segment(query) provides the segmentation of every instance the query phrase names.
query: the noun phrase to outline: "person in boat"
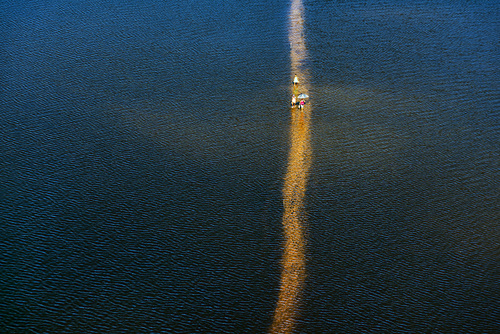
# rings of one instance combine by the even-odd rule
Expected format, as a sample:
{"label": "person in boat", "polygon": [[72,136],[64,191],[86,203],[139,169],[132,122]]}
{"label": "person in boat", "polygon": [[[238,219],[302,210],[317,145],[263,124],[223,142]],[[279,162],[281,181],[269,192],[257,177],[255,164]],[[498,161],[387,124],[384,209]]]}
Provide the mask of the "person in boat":
{"label": "person in boat", "polygon": [[297,104],[296,100],[296,96],[294,95],[292,95],[291,106],[293,107]]}
{"label": "person in boat", "polygon": [[299,80],[296,74],[294,76],[293,83],[294,85],[298,85],[299,84]]}

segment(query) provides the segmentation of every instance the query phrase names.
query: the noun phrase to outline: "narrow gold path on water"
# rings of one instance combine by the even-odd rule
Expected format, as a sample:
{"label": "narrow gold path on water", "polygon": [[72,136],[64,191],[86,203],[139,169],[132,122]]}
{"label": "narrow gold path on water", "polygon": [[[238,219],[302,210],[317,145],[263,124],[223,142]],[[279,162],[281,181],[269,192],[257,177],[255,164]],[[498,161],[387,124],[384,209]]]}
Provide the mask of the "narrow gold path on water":
{"label": "narrow gold path on water", "polygon": [[[306,275],[305,247],[306,243],[304,235],[305,211],[305,197],[308,174],[311,162],[310,135],[310,117],[312,108],[309,102],[302,111],[296,108],[292,108],[292,117],[290,129],[290,148],[286,175],[283,188],[283,200],[284,210],[282,222],[285,236],[285,240],[279,297],[274,315],[273,322],[270,333],[292,333],[299,315],[299,309],[302,291]],[[292,76],[297,75],[300,81],[299,85],[292,88],[292,94],[304,93],[308,94],[308,74],[304,68],[303,64],[306,58],[307,51],[304,39],[303,26],[304,18],[302,0],[292,0],[289,17],[289,40],[291,48],[291,64]]]}

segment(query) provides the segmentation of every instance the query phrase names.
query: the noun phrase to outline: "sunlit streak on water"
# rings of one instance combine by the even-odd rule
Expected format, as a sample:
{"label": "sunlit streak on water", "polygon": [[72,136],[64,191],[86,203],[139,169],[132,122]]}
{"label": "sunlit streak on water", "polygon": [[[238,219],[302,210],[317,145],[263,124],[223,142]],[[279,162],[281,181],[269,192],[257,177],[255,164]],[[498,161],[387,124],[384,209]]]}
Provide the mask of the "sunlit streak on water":
{"label": "sunlit streak on water", "polygon": [[[306,243],[304,235],[305,211],[305,197],[308,174],[311,162],[310,141],[310,121],[311,105],[307,104],[305,108],[301,111],[295,108],[292,109],[292,118],[290,130],[290,147],[286,177],[284,181],[283,196],[284,213],[282,222],[284,227],[285,239],[279,299],[277,303],[271,330],[272,333],[289,333],[293,332],[297,318],[298,320],[301,295],[306,275],[305,249]],[[292,77],[295,73],[299,77],[300,83],[297,87],[292,87],[292,94],[308,93],[307,85],[308,77],[303,65],[306,58],[307,51],[304,39],[303,26],[304,18],[302,0],[293,0],[290,12],[290,18],[289,39],[291,47],[291,63]]]}

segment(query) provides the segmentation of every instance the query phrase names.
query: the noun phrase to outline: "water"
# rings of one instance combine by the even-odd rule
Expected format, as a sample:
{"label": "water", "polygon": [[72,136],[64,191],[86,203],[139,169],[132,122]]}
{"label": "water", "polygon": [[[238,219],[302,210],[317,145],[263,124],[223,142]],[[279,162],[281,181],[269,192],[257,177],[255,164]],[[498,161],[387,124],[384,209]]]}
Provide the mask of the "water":
{"label": "water", "polygon": [[304,31],[305,13],[303,4],[301,0],[294,0],[291,4],[289,11],[289,37],[291,72],[293,76],[290,92],[292,96],[290,104],[292,113],[289,133],[289,150],[286,174],[284,178],[282,194],[283,198],[283,215],[282,222],[285,239],[284,243],[281,267],[280,291],[274,314],[270,333],[292,333],[296,331],[297,323],[300,318],[300,309],[302,304],[304,285],[307,275],[306,246],[307,242],[305,237],[307,220],[306,199],[306,194],[311,164],[311,117],[313,110],[312,103],[306,98],[309,94],[310,78],[306,64],[308,55]]}
{"label": "water", "polygon": [[[218,1],[68,2],[53,0],[1,4],[1,120],[1,268],[0,327],[2,332],[101,333],[121,332],[260,333],[270,331],[279,297],[285,238],[283,197],[295,117],[289,108],[291,68],[289,36],[290,1]],[[295,325],[295,332],[494,333],[500,327],[498,158],[499,106],[498,71],[498,4],[492,1],[342,2],[303,0],[303,25],[307,56],[303,61],[311,97],[310,128],[310,164],[304,201],[305,273]]]}

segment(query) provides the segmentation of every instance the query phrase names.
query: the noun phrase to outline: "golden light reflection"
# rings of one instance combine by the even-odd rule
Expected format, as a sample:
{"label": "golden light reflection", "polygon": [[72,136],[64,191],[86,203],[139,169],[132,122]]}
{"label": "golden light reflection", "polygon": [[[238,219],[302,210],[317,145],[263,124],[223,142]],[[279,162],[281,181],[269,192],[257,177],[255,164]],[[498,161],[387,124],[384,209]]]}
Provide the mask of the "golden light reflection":
{"label": "golden light reflection", "polygon": [[[284,228],[285,240],[279,296],[270,333],[292,333],[299,316],[299,310],[302,290],[304,285],[306,274],[306,262],[305,249],[306,243],[304,234],[305,214],[305,199],[307,180],[311,162],[310,133],[310,115],[312,110],[310,102],[301,110],[292,107],[292,117],[290,129],[290,148],[287,169],[283,189],[283,201],[284,211],[282,223]],[[292,77],[296,74],[300,81],[299,85],[293,85],[291,93],[296,95],[303,93],[309,94],[308,85],[308,75],[304,67],[307,51],[304,39],[303,26],[304,18],[302,0],[292,0],[289,18],[289,40],[291,48],[291,71]]]}

